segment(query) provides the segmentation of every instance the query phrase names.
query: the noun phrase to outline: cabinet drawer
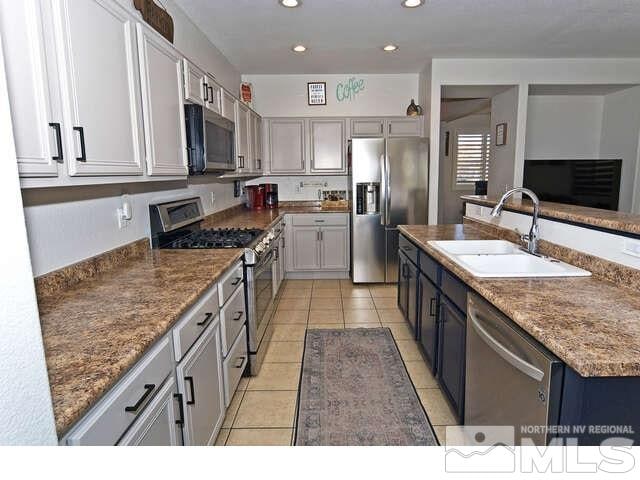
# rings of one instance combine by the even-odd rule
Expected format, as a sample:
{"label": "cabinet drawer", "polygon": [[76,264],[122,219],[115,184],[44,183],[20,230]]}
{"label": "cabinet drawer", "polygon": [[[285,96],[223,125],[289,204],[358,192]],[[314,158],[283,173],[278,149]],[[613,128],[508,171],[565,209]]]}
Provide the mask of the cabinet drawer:
{"label": "cabinet drawer", "polygon": [[418,265],[418,248],[405,237],[402,235],[400,235],[399,240],[399,250],[405,254],[408,259],[416,265]]}
{"label": "cabinet drawer", "polygon": [[245,299],[244,288],[238,288],[221,310],[222,338],[222,344],[223,356],[227,356],[229,350],[235,339],[239,333],[244,327],[246,319]]}
{"label": "cabinet drawer", "polygon": [[236,338],[234,343],[230,350],[229,354],[224,361],[224,380],[225,402],[226,406],[228,407],[239,383],[248,361],[247,336],[246,329],[243,329],[239,336]]}
{"label": "cabinet drawer", "polygon": [[457,307],[464,313],[466,314],[467,310],[467,296],[468,288],[465,283],[464,283],[454,275],[443,269],[441,283],[441,290],[453,303]]}
{"label": "cabinet drawer", "polygon": [[243,267],[242,262],[238,262],[226,273],[224,275],[219,282],[219,306],[222,307],[237,288],[242,285],[242,282],[244,278]]}
{"label": "cabinet drawer", "polygon": [[422,251],[419,254],[419,266],[421,271],[436,285],[440,286],[439,264],[434,260],[427,254]]}
{"label": "cabinet drawer", "polygon": [[348,215],[341,213],[324,213],[320,214],[291,214],[291,224],[294,226],[323,226],[327,225],[336,226],[344,226],[348,225]]}
{"label": "cabinet drawer", "polygon": [[210,290],[206,292],[200,300],[181,318],[173,329],[173,339],[175,356],[176,362],[180,360],[219,312],[218,299],[218,286],[214,285]]}
{"label": "cabinet drawer", "polygon": [[155,395],[164,381],[169,375],[173,366],[170,337],[165,335],[133,368],[81,421],[70,433],[67,438],[67,444],[72,445],[115,445],[123,434],[134,421],[144,411],[146,406]]}

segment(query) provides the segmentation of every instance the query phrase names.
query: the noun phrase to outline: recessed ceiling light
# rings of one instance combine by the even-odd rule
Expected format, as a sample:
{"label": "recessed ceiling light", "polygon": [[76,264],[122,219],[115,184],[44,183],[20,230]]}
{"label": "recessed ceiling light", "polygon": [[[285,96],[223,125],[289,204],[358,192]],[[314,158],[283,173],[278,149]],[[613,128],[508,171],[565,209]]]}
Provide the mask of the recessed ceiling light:
{"label": "recessed ceiling light", "polygon": [[393,52],[397,50],[398,48],[396,45],[390,44],[385,46],[384,45],[383,50],[386,52]]}
{"label": "recessed ceiling light", "polygon": [[293,8],[297,7],[301,5],[301,0],[279,0],[279,3],[283,6],[287,8]]}
{"label": "recessed ceiling light", "polygon": [[403,7],[409,8],[413,8],[418,7],[424,4],[424,0],[403,0],[401,3]]}
{"label": "recessed ceiling light", "polygon": [[299,53],[305,52],[308,49],[303,45],[296,45],[292,47],[292,49],[293,51]]}

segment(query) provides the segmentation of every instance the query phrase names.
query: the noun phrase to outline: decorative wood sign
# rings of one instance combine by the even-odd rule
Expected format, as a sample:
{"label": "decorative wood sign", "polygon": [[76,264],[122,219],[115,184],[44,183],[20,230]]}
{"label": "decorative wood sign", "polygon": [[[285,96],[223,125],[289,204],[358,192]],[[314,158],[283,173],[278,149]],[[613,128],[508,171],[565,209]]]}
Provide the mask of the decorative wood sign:
{"label": "decorative wood sign", "polygon": [[174,33],[174,27],[172,18],[166,10],[159,6],[152,0],[133,0],[134,6],[137,10],[141,12],[143,19],[155,30],[170,42],[173,43]]}
{"label": "decorative wood sign", "polygon": [[507,123],[501,123],[496,125],[495,140],[495,145],[497,146],[501,146],[506,145],[507,137]]}
{"label": "decorative wood sign", "polygon": [[308,105],[312,106],[319,105],[326,105],[326,82],[308,82]]}

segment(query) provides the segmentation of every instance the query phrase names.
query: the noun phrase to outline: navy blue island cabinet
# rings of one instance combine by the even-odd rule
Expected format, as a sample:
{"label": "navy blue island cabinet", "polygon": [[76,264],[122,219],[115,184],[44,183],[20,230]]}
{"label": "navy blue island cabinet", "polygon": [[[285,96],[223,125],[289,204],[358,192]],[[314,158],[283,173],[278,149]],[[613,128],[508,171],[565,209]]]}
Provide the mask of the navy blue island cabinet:
{"label": "navy blue island cabinet", "polygon": [[[398,287],[398,304],[422,349],[425,362],[436,378],[460,423],[464,425],[467,315],[467,295],[472,289],[404,235],[400,235],[399,243],[400,271]],[[640,445],[640,377],[583,377],[563,362],[560,371],[559,394],[551,396],[558,404],[550,407],[559,414],[554,415],[556,425],[548,425],[554,433],[548,437],[548,443],[590,445],[599,445],[614,438],[619,443],[632,442]]]}

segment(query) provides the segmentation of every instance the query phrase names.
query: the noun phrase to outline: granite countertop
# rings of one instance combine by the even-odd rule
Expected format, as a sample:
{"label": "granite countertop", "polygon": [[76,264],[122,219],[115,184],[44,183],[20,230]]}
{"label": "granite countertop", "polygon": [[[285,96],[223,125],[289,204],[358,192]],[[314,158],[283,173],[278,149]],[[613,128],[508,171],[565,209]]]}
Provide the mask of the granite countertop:
{"label": "granite countertop", "polygon": [[[56,285],[53,281],[50,287],[39,290],[38,300],[43,337],[57,431],[60,437],[134,365],[149,348],[166,333],[188,308],[229,268],[242,257],[243,249],[189,250],[150,250],[144,241],[133,256],[97,273],[77,270],[96,269],[96,258],[67,268],[83,280],[67,285]],[[345,208],[324,209],[316,205],[289,205],[279,209],[255,211],[234,208],[229,215],[212,215],[206,218],[203,227],[231,227],[267,229],[286,213],[349,212]],[[112,261],[102,259],[104,264]]]}
{"label": "granite countertop", "polygon": [[[559,203],[540,201],[540,215],[546,217],[617,231],[640,234],[640,216],[627,213]],[[533,204],[528,198],[518,199],[511,198],[505,204],[505,210],[509,210],[527,213],[533,213]],[[477,195],[464,195],[460,198],[466,202],[491,207],[495,206],[500,198]]]}
{"label": "granite countertop", "polygon": [[433,240],[459,240],[492,239],[490,235],[470,225],[399,226],[400,231],[505,314],[582,376],[588,377],[627,376],[640,376],[640,298],[637,293],[597,277],[537,279],[480,279],[473,276],[426,242]]}

